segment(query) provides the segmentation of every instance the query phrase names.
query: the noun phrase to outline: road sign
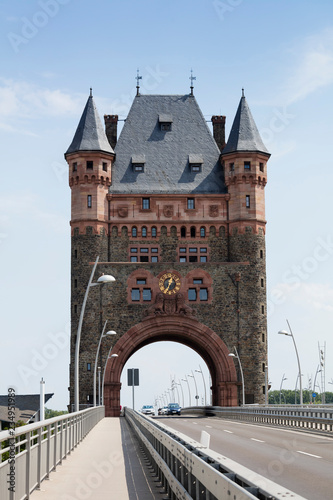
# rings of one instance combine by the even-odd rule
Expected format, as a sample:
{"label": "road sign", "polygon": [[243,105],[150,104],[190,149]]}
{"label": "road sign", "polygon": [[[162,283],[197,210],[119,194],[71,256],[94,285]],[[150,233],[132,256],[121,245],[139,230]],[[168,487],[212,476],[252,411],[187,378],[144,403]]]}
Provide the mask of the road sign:
{"label": "road sign", "polygon": [[139,369],[135,369],[131,368],[133,369],[128,369],[127,374],[128,372],[128,386],[139,386]]}

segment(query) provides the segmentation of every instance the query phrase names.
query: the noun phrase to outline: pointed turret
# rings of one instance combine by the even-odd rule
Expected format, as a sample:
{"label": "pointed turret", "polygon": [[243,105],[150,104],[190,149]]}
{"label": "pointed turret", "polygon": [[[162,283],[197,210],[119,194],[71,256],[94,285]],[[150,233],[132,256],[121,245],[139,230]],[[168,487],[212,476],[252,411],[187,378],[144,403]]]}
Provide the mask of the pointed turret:
{"label": "pointed turret", "polygon": [[72,142],[65,154],[65,156],[72,153],[83,151],[97,151],[115,154],[107,138],[93,99],[92,93],[91,91],[85,107],[75,134]]}
{"label": "pointed turret", "polygon": [[260,152],[269,154],[267,149],[263,143],[256,125],[244,95],[244,91],[242,91],[242,95],[227,143],[223,150],[223,154],[238,152]]}
{"label": "pointed turret", "polygon": [[229,215],[230,229],[235,228],[240,233],[244,232],[246,227],[251,227],[256,234],[261,226],[264,231],[265,223],[265,209],[264,190],[267,180],[267,161],[270,155],[262,140],[242,90],[242,95],[226,146],[222,152],[222,160],[224,164],[225,180],[230,197],[229,206]]}

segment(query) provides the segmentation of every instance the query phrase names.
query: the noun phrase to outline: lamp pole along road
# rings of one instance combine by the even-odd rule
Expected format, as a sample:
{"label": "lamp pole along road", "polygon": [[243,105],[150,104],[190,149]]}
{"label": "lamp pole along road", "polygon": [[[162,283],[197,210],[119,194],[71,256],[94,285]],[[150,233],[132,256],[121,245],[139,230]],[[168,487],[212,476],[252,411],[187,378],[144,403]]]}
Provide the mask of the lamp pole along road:
{"label": "lamp pole along road", "polygon": [[196,394],[195,393],[196,404],[198,407],[198,400],[199,398],[198,393],[196,380],[192,369],[192,376],[191,374],[187,375],[192,378],[193,378],[195,386]]}
{"label": "lamp pole along road", "polygon": [[109,359],[118,357],[118,354],[112,354],[110,355],[112,348],[112,346],[111,346],[109,351],[107,359],[105,363],[103,374],[102,383],[102,405],[104,405],[104,384],[106,369],[107,364]]}
{"label": "lamp pole along road", "polygon": [[99,279],[98,277],[97,283],[92,283],[93,277],[99,260],[99,256],[97,256],[89,279],[84,298],[80,314],[75,349],[74,372],[74,411],[79,411],[79,355],[82,326],[85,309],[89,291],[90,287],[100,285],[106,283],[115,281],[115,277],[108,275],[102,275]]}
{"label": "lamp pole along road", "polygon": [[289,323],[288,320],[286,320],[290,331],[290,333],[284,330],[279,331],[278,333],[281,334],[289,336],[291,336],[294,344],[296,354],[298,365],[299,374],[300,388],[300,405],[303,405],[303,401],[302,382],[302,376],[300,362],[297,348],[295,340]]}
{"label": "lamp pole along road", "polygon": [[205,405],[207,404],[207,400],[206,387],[205,381],[202,369],[201,368],[199,364],[199,370],[196,370],[194,371],[202,374],[203,383],[204,387],[205,401]]}
{"label": "lamp pole along road", "polygon": [[[94,408],[96,405],[96,379],[97,369],[98,357],[100,349],[102,339],[106,337],[108,335],[116,335],[116,332],[111,330],[111,331],[106,332],[105,336],[104,333],[106,326],[108,320],[106,320],[100,337],[98,347],[96,353],[94,369],[94,373],[93,402]],[[98,406],[102,403],[99,397],[99,401]]]}
{"label": "lamp pole along road", "polygon": [[238,360],[241,375],[242,385],[242,406],[246,405],[245,404],[245,393],[244,380],[243,371],[240,359],[236,348],[234,345],[234,349],[236,354],[232,353],[229,353],[228,356],[231,357],[236,357]]}

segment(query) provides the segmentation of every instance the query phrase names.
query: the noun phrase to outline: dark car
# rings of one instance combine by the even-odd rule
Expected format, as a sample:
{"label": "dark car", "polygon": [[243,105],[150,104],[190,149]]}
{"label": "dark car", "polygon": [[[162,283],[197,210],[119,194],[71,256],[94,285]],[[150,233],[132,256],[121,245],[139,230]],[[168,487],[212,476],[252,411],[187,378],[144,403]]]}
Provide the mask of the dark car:
{"label": "dark car", "polygon": [[169,403],[167,409],[167,415],[172,415],[174,414],[181,415],[181,409],[178,403]]}

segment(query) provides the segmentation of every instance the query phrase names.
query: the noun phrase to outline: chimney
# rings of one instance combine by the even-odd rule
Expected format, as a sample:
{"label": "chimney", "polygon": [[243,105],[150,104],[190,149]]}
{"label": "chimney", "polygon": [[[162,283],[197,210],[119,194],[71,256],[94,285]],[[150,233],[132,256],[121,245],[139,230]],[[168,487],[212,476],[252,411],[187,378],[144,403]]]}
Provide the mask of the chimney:
{"label": "chimney", "polygon": [[226,117],[224,116],[212,116],[211,120],[213,125],[213,136],[221,152],[225,146],[225,125]]}
{"label": "chimney", "polygon": [[104,115],[105,127],[105,132],[108,140],[113,150],[115,148],[117,141],[117,129],[118,115]]}

